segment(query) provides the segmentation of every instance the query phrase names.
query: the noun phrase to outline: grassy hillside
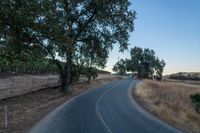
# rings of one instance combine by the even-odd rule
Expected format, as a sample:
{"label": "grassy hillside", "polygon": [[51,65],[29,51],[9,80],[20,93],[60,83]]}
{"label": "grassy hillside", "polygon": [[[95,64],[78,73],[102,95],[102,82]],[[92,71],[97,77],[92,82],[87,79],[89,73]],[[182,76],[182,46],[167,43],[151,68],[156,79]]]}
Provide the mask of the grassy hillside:
{"label": "grassy hillside", "polygon": [[196,96],[193,94],[200,94],[200,86],[198,85],[192,85],[184,82],[180,82],[174,83],[176,82],[170,82],[166,81],[160,82],[148,80],[144,80],[141,84],[139,84],[135,90],[133,92],[134,97],[136,97],[137,101],[146,109],[162,120],[175,127],[184,131],[184,132],[191,133],[199,133],[200,131],[200,115],[199,113],[195,111],[195,104],[192,103],[191,98],[190,100],[191,95]]}
{"label": "grassy hillside", "polygon": [[169,77],[169,79],[186,80],[200,80],[200,72],[180,72],[178,73],[172,74],[166,77]]}

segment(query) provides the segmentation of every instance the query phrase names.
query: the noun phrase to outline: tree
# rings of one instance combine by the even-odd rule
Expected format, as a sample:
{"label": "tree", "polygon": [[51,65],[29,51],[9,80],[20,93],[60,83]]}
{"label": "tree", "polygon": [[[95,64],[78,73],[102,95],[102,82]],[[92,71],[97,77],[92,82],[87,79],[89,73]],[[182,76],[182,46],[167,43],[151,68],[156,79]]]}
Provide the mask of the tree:
{"label": "tree", "polygon": [[123,75],[126,74],[127,67],[126,66],[126,61],[122,59],[116,63],[113,67],[113,71],[117,72],[119,75]]}
{"label": "tree", "polygon": [[141,78],[142,62],[141,64],[142,57],[143,49],[139,47],[134,47],[136,48],[131,49],[130,53],[131,55],[131,59],[132,60],[128,61],[127,65],[128,63],[127,70],[133,72],[137,72],[139,78],[140,76]]}
{"label": "tree", "polygon": [[5,48],[1,49],[1,53],[3,53],[2,60],[6,61],[9,65],[10,66],[11,66],[16,62],[24,62],[36,60],[39,58],[48,56],[47,55],[47,54],[40,46],[36,45],[36,43],[33,37],[35,34],[34,28],[35,24],[35,21],[40,14],[40,11],[38,7],[39,2],[36,0],[29,1],[27,0],[1,0],[0,3],[0,44]]}
{"label": "tree", "polygon": [[85,43],[87,44],[80,46],[79,45],[80,51],[80,52],[82,56],[81,63],[82,61],[85,68],[86,66],[86,74],[88,78],[88,82],[90,82],[91,77],[93,77],[93,80],[97,75],[97,69],[94,68],[96,67],[101,68],[105,67],[105,66],[108,56],[109,51],[106,48],[98,38],[94,38],[92,39],[87,39]]}
{"label": "tree", "polygon": [[162,78],[162,74],[164,70],[164,68],[166,64],[164,61],[165,60],[160,60],[157,58],[156,57],[156,62],[155,67],[157,80],[160,80],[161,82]]}
{"label": "tree", "polygon": [[[68,92],[69,85],[74,80],[73,76],[80,70],[72,68],[75,66],[80,66],[83,65],[74,61],[82,55],[85,59],[89,59],[88,66],[93,66],[102,67],[104,66],[110,50],[111,50],[114,44],[119,44],[120,48],[120,51],[127,49],[129,33],[133,31],[134,27],[135,11],[129,9],[130,3],[128,0],[116,0],[112,1],[108,0],[41,0],[34,0],[30,1],[26,0],[2,0],[0,3],[0,29],[1,27],[0,36],[0,43],[6,46],[6,50],[14,51],[13,53],[18,59],[22,58],[23,60],[30,56],[38,58],[41,57],[50,57],[59,69],[61,78],[61,90],[64,92]],[[62,59],[66,63],[61,63],[58,59]]]}
{"label": "tree", "polygon": [[[129,10],[128,8],[131,3],[126,0],[117,0],[113,1],[107,0],[103,1],[99,0],[64,0],[51,0],[47,1],[43,1],[42,8],[43,8],[43,12],[38,21],[38,33],[43,36],[43,40],[48,40],[40,44],[44,47],[51,57],[57,64],[60,69],[62,79],[62,83],[61,85],[62,91],[67,92],[70,84],[71,71],[72,63],[73,56],[79,51],[80,47],[85,47],[90,49],[94,49],[94,47],[99,47],[103,49],[96,49],[97,53],[100,51],[105,50],[104,55],[96,54],[96,57],[100,57],[100,59],[105,60],[108,56],[109,52],[112,48],[114,44],[120,44],[120,51],[127,49],[129,34],[129,32],[133,31],[134,26],[133,22],[135,18],[135,11]],[[55,54],[56,52],[60,54],[58,55],[66,60],[66,64],[62,67],[59,63],[55,58]],[[97,60],[91,60],[94,64]],[[91,44],[91,42],[95,44]]]}
{"label": "tree", "polygon": [[131,58],[132,59],[126,59],[124,60],[122,59],[116,63],[113,67],[113,71],[119,72],[120,74],[124,74],[128,71],[130,71],[135,74],[136,72],[139,78],[149,78],[151,79],[155,77],[157,78],[155,79],[162,80],[162,74],[165,66],[165,62],[162,60],[161,60],[156,56],[154,51],[150,49],[147,48],[143,49],[139,47],[135,47],[130,50]]}

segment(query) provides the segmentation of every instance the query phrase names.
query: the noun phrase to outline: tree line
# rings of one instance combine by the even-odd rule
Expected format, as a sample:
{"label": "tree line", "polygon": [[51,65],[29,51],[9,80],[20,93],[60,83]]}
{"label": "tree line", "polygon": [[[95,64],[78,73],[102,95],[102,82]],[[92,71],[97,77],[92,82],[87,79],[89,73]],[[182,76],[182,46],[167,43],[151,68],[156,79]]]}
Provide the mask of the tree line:
{"label": "tree line", "polygon": [[146,78],[151,79],[155,78],[158,80],[162,80],[162,75],[165,65],[165,64],[164,60],[160,60],[155,54],[155,52],[151,49],[147,48],[143,49],[139,47],[135,47],[130,50],[131,59],[122,59],[117,62],[113,67],[113,71],[114,71],[122,75],[125,74],[127,73],[125,72],[133,72],[131,73],[137,75],[138,78]]}
{"label": "tree line", "polygon": [[126,50],[128,45],[129,33],[134,30],[135,11],[129,8],[130,4],[128,0],[85,0],[10,0],[0,0],[0,40],[1,60],[7,60],[8,65],[12,65],[14,61],[25,63],[30,62],[34,62],[40,59],[48,58],[55,64],[59,72],[61,79],[61,88],[62,92],[68,92],[70,85],[76,76],[80,74],[82,70],[78,68],[84,66],[87,70],[88,77],[91,78],[91,74],[94,73],[96,67],[101,68],[105,67],[109,52],[113,49],[113,45],[120,45],[120,51]]}

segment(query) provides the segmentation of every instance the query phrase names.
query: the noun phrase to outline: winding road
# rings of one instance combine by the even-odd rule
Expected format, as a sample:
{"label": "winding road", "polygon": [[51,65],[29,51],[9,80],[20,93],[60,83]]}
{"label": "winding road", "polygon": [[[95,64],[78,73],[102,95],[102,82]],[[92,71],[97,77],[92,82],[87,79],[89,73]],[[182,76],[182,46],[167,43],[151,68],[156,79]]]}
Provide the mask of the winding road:
{"label": "winding road", "polygon": [[180,133],[182,132],[162,122],[145,111],[135,102],[131,95],[131,91],[134,87],[139,81],[131,79],[126,79],[124,80],[118,80],[107,84],[103,86],[86,92],[81,95],[74,98],[62,105],[48,115],[31,130],[30,133]]}

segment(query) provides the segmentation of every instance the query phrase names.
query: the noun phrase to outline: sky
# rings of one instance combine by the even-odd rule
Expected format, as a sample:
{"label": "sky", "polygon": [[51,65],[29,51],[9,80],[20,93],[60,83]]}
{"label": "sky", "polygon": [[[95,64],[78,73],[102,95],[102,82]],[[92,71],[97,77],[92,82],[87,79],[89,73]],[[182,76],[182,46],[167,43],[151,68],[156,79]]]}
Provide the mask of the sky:
{"label": "sky", "polygon": [[135,21],[135,30],[131,35],[129,41],[130,45],[128,50],[123,53],[119,53],[119,46],[115,45],[109,56],[107,64],[105,69],[112,72],[112,68],[115,63],[120,59],[130,58],[130,49],[136,46],[153,49],[158,57],[166,62],[166,65],[164,71],[164,75],[180,72],[200,72],[200,0],[131,0],[132,5],[131,5],[130,9],[137,11],[137,18]]}

